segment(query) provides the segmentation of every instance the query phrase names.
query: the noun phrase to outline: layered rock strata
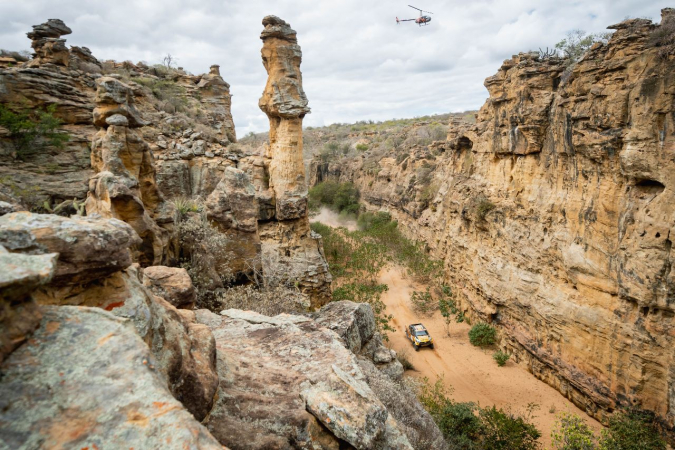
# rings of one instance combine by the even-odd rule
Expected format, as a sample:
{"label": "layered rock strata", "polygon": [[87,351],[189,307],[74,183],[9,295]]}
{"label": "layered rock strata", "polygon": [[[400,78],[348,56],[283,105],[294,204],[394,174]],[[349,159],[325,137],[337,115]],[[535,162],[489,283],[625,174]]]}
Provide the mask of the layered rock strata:
{"label": "layered rock strata", "polygon": [[[674,17],[672,9],[665,9],[661,26],[644,19],[634,19],[609,27],[616,30],[607,44],[596,43],[580,61],[566,70],[563,61],[524,53],[505,61],[497,74],[484,82],[491,96],[478,113],[476,125],[465,124],[451,129],[448,142],[428,148],[413,148],[405,159],[391,153],[378,161],[376,170],[366,170],[362,158],[331,165],[325,174],[356,182],[370,208],[389,210],[409,237],[425,240],[431,254],[445,262],[447,278],[467,315],[499,325],[503,346],[534,373],[594,416],[604,421],[613,410],[631,405],[654,411],[667,429],[675,425],[674,385],[675,282],[673,271],[672,239],[675,234],[675,156],[675,60],[659,51],[657,35]],[[431,174],[426,185],[418,181],[425,174]]]}
{"label": "layered rock strata", "polygon": [[[267,149],[265,164],[268,175],[267,186],[262,186],[261,193],[266,187],[272,194],[272,199],[263,194],[262,202],[274,204],[274,214],[265,221],[260,223],[260,236],[262,244],[262,266],[266,277],[276,283],[291,282],[297,283],[302,291],[310,294],[314,307],[321,305],[329,300],[331,279],[323,253],[323,247],[319,236],[310,231],[308,217],[308,202],[302,151],[302,119],[309,111],[307,98],[302,88],[302,76],[300,71],[301,51],[297,42],[296,33],[287,23],[275,16],[268,16],[263,19],[264,30],[261,35],[263,42],[262,56],[264,66],[268,73],[268,81],[258,105],[270,120],[270,141]],[[261,210],[267,216],[268,208]]]}

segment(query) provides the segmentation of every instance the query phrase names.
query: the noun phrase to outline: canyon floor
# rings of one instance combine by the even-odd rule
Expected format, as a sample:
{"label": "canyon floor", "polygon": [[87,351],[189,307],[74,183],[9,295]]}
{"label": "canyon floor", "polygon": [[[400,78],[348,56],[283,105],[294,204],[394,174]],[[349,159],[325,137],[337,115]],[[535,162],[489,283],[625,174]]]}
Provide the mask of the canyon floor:
{"label": "canyon floor", "polygon": [[[566,411],[581,416],[596,433],[602,428],[601,424],[578,408],[552,387],[537,379],[522,366],[510,360],[504,367],[498,367],[492,356],[493,350],[483,350],[470,344],[468,334],[471,326],[466,323],[451,322],[448,334],[443,318],[437,310],[432,316],[420,316],[412,310],[410,300],[411,292],[424,290],[424,286],[415,283],[405,274],[405,269],[397,266],[390,266],[380,273],[379,282],[388,285],[388,291],[384,293],[382,299],[387,307],[387,313],[393,315],[393,325],[397,332],[389,333],[389,346],[398,352],[404,352],[416,369],[405,373],[415,377],[428,377],[432,383],[441,375],[446,385],[452,388],[452,398],[459,402],[476,402],[484,407],[492,405],[524,414],[530,402],[538,405],[531,421],[542,434],[540,441],[547,449],[551,442],[550,435],[558,412]],[[434,349],[422,348],[416,353],[404,333],[406,324],[422,322],[428,329],[435,342]]]}
{"label": "canyon floor", "polygon": [[[393,264],[380,272],[378,282],[388,285],[388,291],[383,294],[382,299],[387,308],[386,314],[393,314],[393,325],[396,331],[389,333],[389,347],[400,353],[405,353],[416,369],[406,372],[407,376],[422,378],[427,376],[432,383],[441,375],[447,387],[451,388],[453,399],[459,402],[475,402],[484,407],[493,405],[508,410],[525,414],[529,404],[534,403],[539,407],[534,411],[531,421],[542,434],[540,441],[546,449],[552,442],[550,436],[558,413],[565,411],[578,415],[598,434],[602,425],[573,404],[552,387],[537,379],[523,366],[509,360],[504,367],[498,367],[492,356],[494,349],[484,350],[471,345],[468,338],[469,324],[452,321],[447,332],[443,318],[437,310],[432,316],[421,316],[413,311],[409,296],[416,290],[423,291],[425,286],[415,282],[406,275],[405,268]],[[404,333],[406,324],[421,322],[427,327],[435,341],[435,349],[424,348],[416,353]],[[309,220],[323,223],[332,227],[344,227],[351,231],[358,229],[356,222],[344,217],[327,208],[322,209]]]}

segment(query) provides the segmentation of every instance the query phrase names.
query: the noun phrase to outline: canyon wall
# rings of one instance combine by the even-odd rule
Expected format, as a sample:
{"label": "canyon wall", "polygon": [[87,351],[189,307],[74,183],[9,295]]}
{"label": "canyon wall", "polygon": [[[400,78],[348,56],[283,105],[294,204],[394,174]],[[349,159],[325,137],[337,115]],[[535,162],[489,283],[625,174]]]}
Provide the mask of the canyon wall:
{"label": "canyon wall", "polygon": [[568,68],[565,60],[527,53],[505,60],[498,73],[484,81],[490,95],[473,123],[458,121],[451,123],[447,141],[373,156],[370,152],[328,164],[315,163],[310,178],[313,183],[330,176],[355,182],[369,208],[390,211],[408,237],[425,241],[432,255],[444,261],[447,279],[463,309],[473,321],[487,320],[499,326],[502,346],[530,368],[533,374],[553,386],[579,406],[603,421],[617,408],[632,405],[655,412],[664,426],[672,431],[675,424],[675,280],[672,242],[675,232],[675,57],[661,46],[660,37],[672,30],[675,10],[665,8],[660,26],[645,19],[628,20],[609,28],[616,30],[607,44],[595,43],[581,60]]}

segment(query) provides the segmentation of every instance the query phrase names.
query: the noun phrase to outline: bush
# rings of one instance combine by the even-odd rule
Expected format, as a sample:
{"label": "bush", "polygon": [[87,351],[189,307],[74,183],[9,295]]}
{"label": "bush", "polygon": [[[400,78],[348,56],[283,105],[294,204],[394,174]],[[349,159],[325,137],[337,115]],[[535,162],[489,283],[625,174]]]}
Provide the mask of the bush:
{"label": "bush", "polygon": [[358,190],[353,183],[348,182],[344,183],[340,183],[330,180],[318,184],[309,190],[309,197],[310,209],[316,210],[322,205],[334,208],[339,212],[345,211],[350,214],[358,214],[360,208],[359,201],[360,195]]}
{"label": "bush", "polygon": [[472,345],[482,347],[487,347],[493,345],[496,341],[496,329],[492,326],[486,323],[482,322],[474,325],[469,332],[469,338]]}
{"label": "bush", "polygon": [[63,149],[65,143],[69,141],[69,134],[58,131],[62,122],[54,114],[56,110],[56,105],[50,105],[45,109],[29,109],[25,107],[16,112],[0,103],[0,125],[9,131],[9,137],[13,144],[16,154],[19,159],[43,149],[48,145]]}
{"label": "bush", "polygon": [[356,145],[356,150],[363,152],[367,151],[369,147],[368,146],[368,145],[361,143],[360,143]]}
{"label": "bush", "polygon": [[558,415],[551,434],[552,442],[552,448],[555,450],[594,450],[596,447],[595,443],[596,438],[593,432],[583,420],[579,416],[564,412]]}
{"label": "bush", "polygon": [[232,309],[251,310],[269,316],[273,316],[284,313],[289,314],[295,314],[305,312],[309,306],[309,300],[297,289],[285,286],[267,287],[256,287],[252,285],[241,285],[219,290],[216,295],[217,312],[226,309]]}
{"label": "bush", "polygon": [[537,441],[541,434],[528,420],[534,405],[530,405],[528,417],[519,416],[509,413],[495,407],[487,408],[481,408],[473,403],[456,403],[448,397],[451,390],[444,387],[442,378],[438,379],[434,385],[430,385],[428,379],[424,378],[418,394],[419,400],[431,415],[441,430],[450,448],[503,450],[520,449],[528,450],[538,448]]}
{"label": "bush", "polygon": [[611,33],[606,33],[588,34],[582,30],[574,30],[569,32],[568,32],[566,37],[557,43],[555,47],[559,55],[567,60],[567,65],[571,65],[580,59],[588,50],[591,46],[597,42],[606,43],[611,35]]}
{"label": "bush", "polygon": [[659,434],[654,414],[651,412],[634,409],[624,411],[620,411],[612,415],[609,420],[609,427],[603,430],[599,445],[599,449],[604,450],[666,450],[666,444]]}
{"label": "bush", "polygon": [[476,216],[478,221],[484,221],[486,217],[489,212],[496,208],[495,204],[486,198],[481,196],[478,200],[476,207]]}
{"label": "bush", "polygon": [[541,434],[534,425],[528,423],[524,417],[514,415],[494,407],[481,409],[479,415],[482,424],[481,431],[483,448],[487,450],[510,450],[515,449],[524,450],[537,449],[539,445],[537,441]]}
{"label": "bush", "polygon": [[659,56],[666,58],[671,55],[675,55],[675,21],[671,20],[664,23],[662,22],[651,34],[648,43],[649,46],[659,48]]}
{"label": "bush", "polygon": [[500,350],[499,350],[493,354],[493,358],[497,363],[499,367],[503,367],[510,358],[510,355]]}

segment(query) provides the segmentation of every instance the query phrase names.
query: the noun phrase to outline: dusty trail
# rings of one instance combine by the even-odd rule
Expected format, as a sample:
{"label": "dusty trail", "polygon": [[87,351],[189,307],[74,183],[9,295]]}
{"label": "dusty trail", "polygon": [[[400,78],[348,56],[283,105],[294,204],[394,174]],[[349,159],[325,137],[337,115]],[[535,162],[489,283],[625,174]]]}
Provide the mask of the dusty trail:
{"label": "dusty trail", "polygon": [[[405,352],[416,369],[406,373],[416,377],[428,377],[433,383],[439,375],[443,375],[445,383],[453,388],[452,398],[460,402],[474,401],[484,407],[494,405],[506,409],[510,408],[515,412],[525,412],[529,402],[539,404],[532,421],[542,434],[540,441],[547,449],[550,444],[550,436],[556,413],[567,411],[583,417],[589,426],[597,432],[603,426],[574,405],[553,388],[531,375],[525,368],[510,361],[503,367],[498,367],[492,356],[493,351],[482,350],[471,345],[468,338],[469,324],[451,322],[449,337],[446,332],[444,321],[439,312],[430,317],[421,317],[412,311],[409,297],[416,287],[400,267],[388,267],[380,273],[379,282],[387,284],[390,289],[381,297],[387,307],[387,313],[394,315],[393,324],[397,332],[389,334],[390,346],[398,352]],[[435,342],[435,349],[423,348],[416,353],[404,334],[406,324],[422,322],[428,329]]]}
{"label": "dusty trail", "polygon": [[319,212],[319,213],[310,217],[310,223],[319,222],[334,228],[345,227],[349,231],[357,231],[357,222],[351,219],[340,217],[339,213],[336,212],[326,207],[322,207]]}

